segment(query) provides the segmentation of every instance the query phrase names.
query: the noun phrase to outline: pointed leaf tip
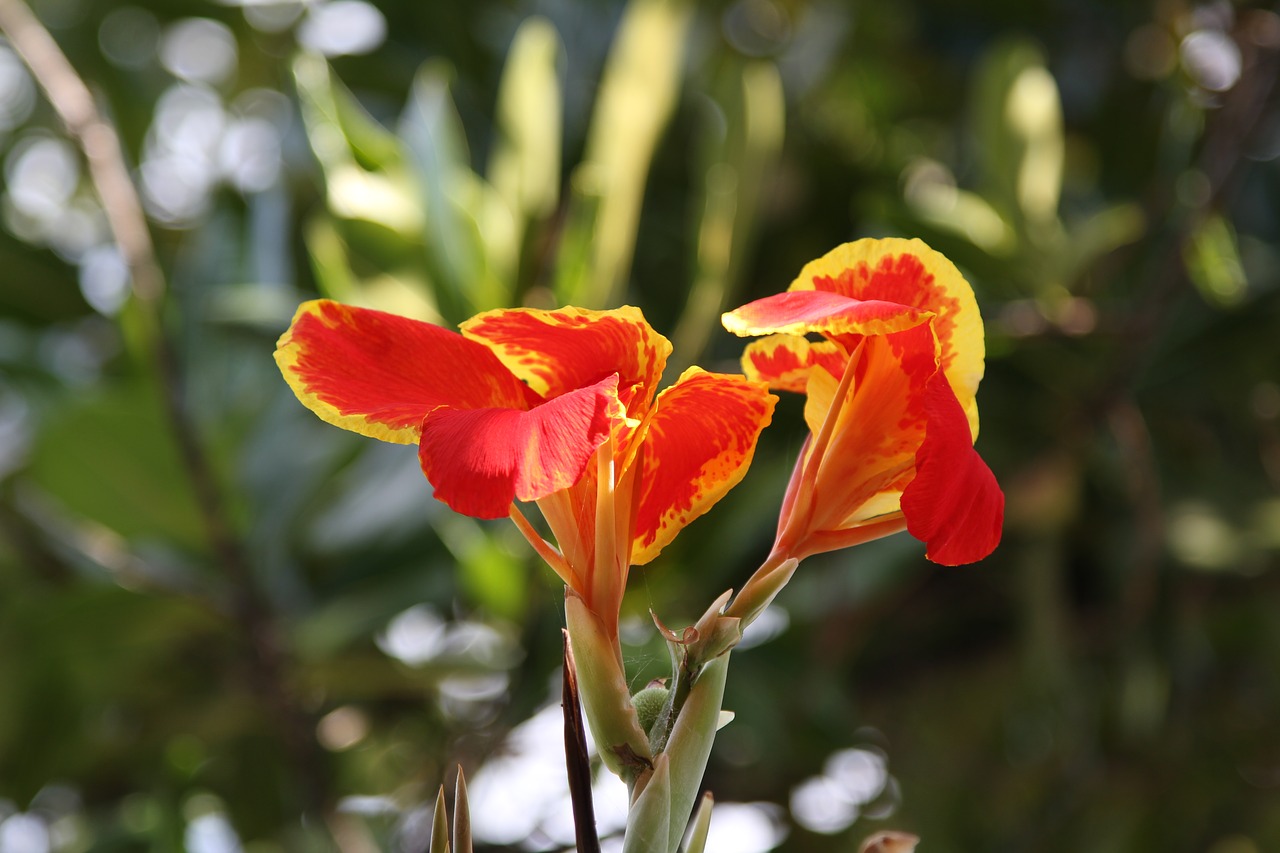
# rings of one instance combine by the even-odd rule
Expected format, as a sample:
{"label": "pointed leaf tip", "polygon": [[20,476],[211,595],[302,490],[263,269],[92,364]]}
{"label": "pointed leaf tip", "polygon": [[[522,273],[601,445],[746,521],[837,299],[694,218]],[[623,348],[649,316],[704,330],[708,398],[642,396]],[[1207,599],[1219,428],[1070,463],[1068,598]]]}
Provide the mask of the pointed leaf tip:
{"label": "pointed leaf tip", "polygon": [[473,853],[473,847],[469,809],[469,804],[463,770],[459,765],[456,781],[454,805],[453,853]]}

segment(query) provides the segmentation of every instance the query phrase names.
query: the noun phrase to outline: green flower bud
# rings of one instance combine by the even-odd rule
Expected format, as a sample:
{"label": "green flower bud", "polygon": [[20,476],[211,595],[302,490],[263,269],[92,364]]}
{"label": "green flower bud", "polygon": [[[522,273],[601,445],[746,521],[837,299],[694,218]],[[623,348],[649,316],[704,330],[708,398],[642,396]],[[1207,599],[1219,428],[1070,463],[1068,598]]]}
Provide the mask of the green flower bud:
{"label": "green flower bud", "polygon": [[668,688],[661,686],[649,686],[638,692],[631,698],[636,709],[639,723],[642,729],[647,733],[653,727],[667,700],[669,692]]}

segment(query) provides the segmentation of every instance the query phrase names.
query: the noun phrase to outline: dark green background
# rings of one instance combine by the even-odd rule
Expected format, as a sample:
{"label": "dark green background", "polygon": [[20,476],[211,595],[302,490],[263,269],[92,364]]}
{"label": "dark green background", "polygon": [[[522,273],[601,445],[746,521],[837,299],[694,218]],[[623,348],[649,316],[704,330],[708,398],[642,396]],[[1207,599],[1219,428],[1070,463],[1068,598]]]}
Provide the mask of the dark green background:
{"label": "dark green background", "polygon": [[[734,659],[725,703],[738,717],[721,735],[706,776],[719,801],[780,803],[787,851],[851,851],[877,827],[918,833],[922,851],[1263,851],[1280,849],[1280,140],[1280,18],[1268,3],[759,0],[695,5],[671,115],[649,168],[625,298],[675,337],[697,270],[709,168],[737,168],[731,263],[714,298],[723,308],[784,288],[804,263],[850,238],[919,235],[960,265],[976,290],[989,335],[979,445],[1009,497],[1003,544],[985,563],[960,569],[932,566],[907,536],[809,560],[779,599],[790,628]],[[177,227],[156,223],[157,254],[171,284],[162,318],[173,336],[192,433],[207,453],[243,565],[213,548],[136,328],[94,311],[80,294],[75,266],[36,241],[0,232],[0,566],[0,817],[28,811],[61,828],[69,850],[175,850],[194,815],[222,812],[252,851],[350,848],[352,833],[399,850],[398,816],[321,818],[345,795],[385,795],[409,813],[461,764],[472,774],[511,728],[548,700],[559,661],[560,590],[507,525],[470,523],[433,502],[410,448],[391,448],[322,425],[293,400],[270,355],[295,305],[326,287],[313,228],[335,233],[361,288],[383,271],[431,276],[443,315],[452,323],[469,313],[467,282],[436,275],[443,243],[333,214],[300,107],[293,31],[261,33],[234,7],[193,0],[139,0],[161,27],[193,15],[224,21],[238,43],[238,71],[212,90],[225,102],[255,86],[284,93],[281,179],[261,194],[215,187],[207,211]],[[390,36],[374,53],[332,59],[332,72],[373,118],[394,132],[422,63],[448,83],[462,138],[453,161],[484,175],[495,144],[499,82],[513,32],[530,14],[546,15],[563,41],[563,189],[583,156],[599,79],[623,4],[568,0],[449,3],[380,0]],[[643,630],[648,609],[683,625],[762,560],[803,426],[799,399],[784,400],[745,482],[632,580],[626,613]],[[154,58],[125,68],[104,58],[97,33],[113,3],[61,0],[35,7],[120,127],[131,163],[139,163],[158,98],[175,80]],[[895,784],[879,813],[831,836],[790,825],[788,793],[851,745],[882,749]],[[493,625],[498,651],[464,647],[414,667],[387,656],[375,640],[397,614],[422,603],[444,618]],[[1015,190],[1027,154],[1007,102],[1020,79],[1048,111],[1041,141],[1064,152],[1059,202],[1028,211]],[[785,105],[785,137],[775,157],[745,158],[743,69],[777,68]],[[564,265],[556,240],[575,233],[563,207],[531,218],[511,299],[537,302]],[[349,117],[341,124],[363,169],[421,175],[395,136]],[[1239,51],[1240,78],[1218,92],[1180,43],[1200,31]],[[450,712],[440,684],[496,670],[509,680],[498,696]],[[676,359],[731,371],[742,343],[712,326]],[[42,99],[0,142],[7,153],[32,133],[65,135]],[[340,750],[316,735],[321,720],[357,719],[364,737]],[[631,662],[638,683],[660,672],[652,631]]]}

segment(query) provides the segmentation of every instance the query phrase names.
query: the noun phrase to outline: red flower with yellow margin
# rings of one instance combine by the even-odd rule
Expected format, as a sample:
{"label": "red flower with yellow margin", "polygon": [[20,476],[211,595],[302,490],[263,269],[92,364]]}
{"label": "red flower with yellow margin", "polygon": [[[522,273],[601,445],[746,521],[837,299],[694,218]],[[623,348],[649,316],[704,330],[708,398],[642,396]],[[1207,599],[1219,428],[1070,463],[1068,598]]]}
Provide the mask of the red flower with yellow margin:
{"label": "red flower with yellow margin", "polygon": [[752,302],[723,316],[726,329],[743,336],[768,335],[747,346],[742,359],[745,373],[777,390],[806,393],[805,417],[811,431],[787,489],[770,564],[865,542],[905,529],[926,544],[929,559],[954,566],[983,559],[999,544],[1005,499],[989,468],[973,448],[979,426],[975,395],[984,371],[983,326],[972,290],[953,264],[918,240],[870,239],[847,244],[806,265],[786,292]]}
{"label": "red flower with yellow margin", "polygon": [[[479,518],[510,516],[551,567],[599,619],[604,632],[616,635],[618,611],[630,566],[648,563],[690,521],[703,513],[743,477],[776,401],[761,382],[690,368],[670,387],[655,396],[671,345],[633,307],[607,311],[514,309],[485,312],[463,323],[458,333],[429,323],[319,299],[302,305],[279,343],[275,358],[298,399],[326,422],[385,441],[418,445],[419,461],[436,497],[460,513]],[[544,542],[514,502],[537,502],[559,547]]]}

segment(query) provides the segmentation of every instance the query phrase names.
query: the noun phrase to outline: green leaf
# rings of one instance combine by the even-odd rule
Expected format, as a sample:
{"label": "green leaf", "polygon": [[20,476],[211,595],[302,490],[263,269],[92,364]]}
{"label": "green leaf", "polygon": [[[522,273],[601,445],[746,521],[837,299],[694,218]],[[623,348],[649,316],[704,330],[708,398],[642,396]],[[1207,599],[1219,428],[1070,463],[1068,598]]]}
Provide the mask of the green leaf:
{"label": "green leaf", "polygon": [[491,529],[466,516],[452,513],[441,515],[435,522],[435,530],[458,564],[461,582],[471,596],[490,613],[510,619],[518,619],[525,607],[528,578],[524,561],[509,550]]}
{"label": "green leaf", "polygon": [[686,305],[673,337],[675,352],[688,365],[699,358],[735,285],[746,253],[752,248],[751,237],[758,215],[763,186],[782,147],[785,118],[785,99],[780,77],[773,63],[755,62],[734,66],[727,92],[715,99],[728,126],[722,135],[711,130],[699,167],[703,176],[703,211],[696,244],[695,275]]}
{"label": "green leaf", "polygon": [[[601,81],[581,169],[588,168],[599,193],[599,209],[594,221],[591,261],[584,275],[557,279],[559,302],[597,309],[619,301],[630,270],[646,181],[657,142],[671,115],[678,94],[684,47],[692,16],[690,5],[684,0],[632,0],[627,5]],[[580,216],[571,209],[570,220]],[[562,250],[575,251],[571,244]]]}
{"label": "green leaf", "polygon": [[203,523],[156,389],[146,382],[122,382],[71,404],[49,418],[32,448],[27,476],[65,509],[127,538],[143,536],[166,539],[196,550],[205,545],[205,533]]}
{"label": "green leaf", "polygon": [[1061,271],[1061,283],[1069,288],[1102,257],[1117,249],[1141,239],[1146,230],[1146,221],[1140,205],[1133,203],[1121,203],[1097,211],[1080,223],[1073,224],[1064,248],[1065,259],[1057,266]]}
{"label": "green leaf", "polygon": [[349,161],[366,170],[375,171],[393,170],[403,166],[403,151],[396,136],[367,113],[350,91],[334,78],[327,62],[318,55],[305,53],[298,56],[293,65],[293,75],[299,96],[303,120],[311,146],[326,171],[336,163]]}
{"label": "green leaf", "polygon": [[978,150],[981,154],[986,188],[984,193],[1005,219],[1033,229],[1051,227],[1056,223],[1064,167],[1065,147],[1061,103],[1056,83],[1038,47],[1024,40],[1011,40],[998,45],[985,56],[975,80],[974,106]]}
{"label": "green leaf", "polygon": [[454,807],[453,848],[454,853],[473,853],[473,847],[468,799],[464,775],[461,766],[459,766],[456,782]]}
{"label": "green leaf", "polygon": [[429,283],[406,268],[386,270],[371,277],[362,277],[353,268],[351,250],[331,217],[320,212],[309,220],[304,230],[304,240],[318,288],[322,295],[332,299],[436,323],[443,321],[438,309],[431,296]]}
{"label": "green leaf", "polygon": [[1188,275],[1202,297],[1212,304],[1224,308],[1239,304],[1246,296],[1248,284],[1241,259],[1234,229],[1224,217],[1215,214],[1205,218],[1192,233],[1183,253]]}
{"label": "green leaf", "polygon": [[449,189],[459,171],[468,167],[465,138],[449,92],[450,71],[440,63],[428,63],[421,68],[415,78],[408,105],[401,117],[399,131],[417,167],[418,186],[426,213],[424,223],[428,268],[437,288],[443,311],[449,319],[456,322],[469,315],[471,306],[464,289],[480,264],[479,252],[470,229],[451,202]]}
{"label": "green leaf", "polygon": [[670,778],[670,834],[666,850],[677,850],[697,798],[719,723],[730,654],[724,654],[705,666],[699,675],[673,729],[664,754],[671,757]]}
{"label": "green leaf", "polygon": [[558,67],[564,51],[552,23],[536,15],[526,20],[517,31],[512,43],[500,85],[497,104],[497,133],[488,169],[488,177],[498,195],[523,223],[551,215],[558,201],[560,183],[562,108]]}

